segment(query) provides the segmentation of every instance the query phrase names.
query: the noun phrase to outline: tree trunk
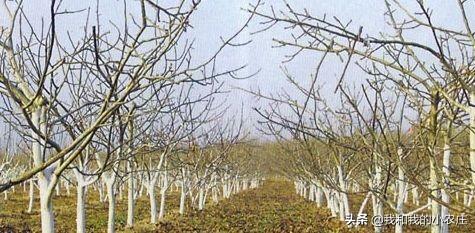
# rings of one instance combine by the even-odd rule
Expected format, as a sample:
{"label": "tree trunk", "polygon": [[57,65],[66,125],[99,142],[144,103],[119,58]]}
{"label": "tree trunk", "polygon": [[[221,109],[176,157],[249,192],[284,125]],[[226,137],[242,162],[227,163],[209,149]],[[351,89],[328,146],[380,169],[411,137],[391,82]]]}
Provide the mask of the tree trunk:
{"label": "tree trunk", "polygon": [[204,185],[200,185],[199,190],[198,208],[198,210],[203,210],[204,208],[204,188],[202,186]]}
{"label": "tree trunk", "polygon": [[358,212],[358,216],[362,215],[364,213],[364,209],[366,208],[367,203],[369,199],[372,195],[372,193],[370,192],[368,192],[360,207]]}
{"label": "tree trunk", "polygon": [[429,136],[429,140],[428,145],[430,169],[429,185],[430,195],[435,197],[430,200],[431,206],[431,216],[432,220],[431,229],[431,233],[440,233],[440,225],[438,220],[440,216],[440,204],[434,199],[435,198],[439,198],[437,167],[436,158],[437,154],[436,149],[438,123],[437,118],[439,98],[437,91],[432,91],[431,94],[432,95],[431,102],[431,106],[429,114],[430,119],[429,124],[430,129]]}
{"label": "tree trunk", "polygon": [[168,180],[168,172],[169,171],[165,170],[163,179],[164,179],[162,188],[161,189],[161,197],[160,206],[159,219],[163,219],[165,215],[165,209],[166,193],[169,185]]}
{"label": "tree trunk", "polygon": [[56,196],[60,196],[60,183],[62,182],[57,182],[57,184],[55,188]]}
{"label": "tree trunk", "polygon": [[470,100],[471,106],[469,106],[470,124],[469,138],[470,142],[470,153],[469,151],[470,157],[470,166],[472,182],[472,191],[475,187],[475,90],[470,91]]}
{"label": "tree trunk", "polygon": [[134,194],[135,190],[134,183],[134,178],[132,161],[130,161],[128,162],[129,166],[129,170],[128,191],[128,195],[127,222],[127,227],[133,227],[134,223],[134,216],[135,200]]}
{"label": "tree trunk", "polygon": [[417,206],[420,206],[420,197],[418,189],[418,187],[414,186],[412,190],[412,192],[413,204]]}
{"label": "tree trunk", "polygon": [[155,191],[155,182],[154,184],[150,184],[147,189],[148,189],[148,191],[150,202],[150,210],[151,220],[150,218],[151,224],[156,224],[157,222],[157,203]]}
{"label": "tree trunk", "polygon": [[[404,207],[404,200],[406,196],[406,185],[404,169],[402,167],[403,156],[403,152],[401,148],[399,148],[397,152],[398,154],[399,162],[398,169],[397,190],[397,194],[396,209],[398,217],[402,219],[403,215]],[[397,221],[395,227],[395,233],[402,233],[403,231],[403,221]]]}
{"label": "tree trunk", "polygon": [[34,180],[32,179],[30,179],[29,184],[29,203],[27,212],[30,213],[32,213],[34,202]]}
{"label": "tree trunk", "polygon": [[70,196],[70,185],[69,181],[66,181],[65,185],[67,193],[67,196]]}
{"label": "tree trunk", "polygon": [[180,204],[179,211],[180,215],[183,215],[185,211],[185,203],[187,191],[186,190],[186,186],[185,182],[182,182],[181,191],[180,200]]}
{"label": "tree trunk", "polygon": [[336,216],[336,215],[340,213],[338,198],[338,193],[336,191],[332,190],[331,192],[331,196],[329,197],[331,197],[332,207],[331,205],[332,211],[332,215]]}
{"label": "tree trunk", "polygon": [[104,182],[100,181],[99,183],[98,181],[97,187],[99,195],[99,200],[101,203],[105,202],[106,198],[106,196],[104,194]]}
{"label": "tree trunk", "polygon": [[44,186],[44,184],[40,184],[40,206],[41,218],[42,233],[53,233],[54,231],[54,215],[52,201],[51,196],[51,192],[47,190],[45,191],[44,187],[41,187],[42,186]]}
{"label": "tree trunk", "polygon": [[106,182],[106,186],[108,201],[108,223],[107,232],[110,233],[114,233],[115,231],[115,188],[114,186],[115,180],[110,180]]}
{"label": "tree trunk", "polygon": [[[379,159],[377,154],[374,154],[375,172],[375,174],[373,178],[374,179],[371,183],[374,190],[378,190],[381,188],[382,178],[382,170],[379,164],[378,163]],[[373,216],[377,216],[381,218],[384,217],[383,204],[382,200],[376,195],[372,195],[373,215]],[[375,223],[374,228],[375,233],[381,233],[382,231],[382,226]]]}
{"label": "tree trunk", "polygon": [[127,153],[130,157],[128,160],[128,165],[127,169],[129,173],[128,188],[128,199],[127,220],[127,226],[129,227],[133,227],[134,223],[134,218],[135,200],[135,196],[134,173],[134,169],[135,171],[133,156],[133,150],[134,128],[134,119],[132,118],[128,120],[127,128],[128,126],[128,139],[129,137],[128,153]]}
{"label": "tree trunk", "polygon": [[219,201],[217,184],[217,179],[216,175],[213,175],[212,184],[213,184],[211,190],[213,203],[215,204]]}
{"label": "tree trunk", "polygon": [[336,168],[338,168],[338,176],[340,189],[343,191],[339,193],[340,200],[340,212],[341,210],[340,217],[342,221],[344,221],[346,216],[349,215],[350,211],[349,200],[348,201],[347,191],[348,187],[347,182],[345,178],[345,172],[343,166],[340,165]]}
{"label": "tree trunk", "polygon": [[[431,215],[433,222],[431,225],[431,233],[439,233],[440,231],[440,225],[438,221],[440,213],[440,205],[435,199],[431,198],[430,200],[431,206]],[[430,161],[430,181],[429,188],[432,196],[438,198],[439,196],[437,181],[435,159],[432,158]]]}
{"label": "tree trunk", "polygon": [[[449,209],[444,205],[449,205],[450,203],[450,198],[449,191],[450,185],[449,181],[450,177],[450,164],[451,150],[450,146],[447,142],[444,146],[443,165],[443,172],[445,176],[444,179],[444,188],[442,191],[442,201],[446,204],[441,206],[441,219],[445,219],[449,217]],[[441,224],[441,233],[448,233],[449,231],[449,226],[447,221],[442,221]]]}
{"label": "tree trunk", "polygon": [[85,204],[86,206],[85,199],[85,189],[86,187],[81,184],[78,184],[77,189],[77,216],[76,220],[77,226],[77,233],[85,233],[86,231],[86,219]]}
{"label": "tree trunk", "polygon": [[320,186],[316,186],[316,196],[315,200],[317,204],[317,207],[321,207],[323,202],[323,192],[321,187]]}
{"label": "tree trunk", "polygon": [[[54,232],[54,216],[52,202],[52,192],[54,189],[51,179],[52,175],[51,166],[42,171],[37,174],[40,199],[40,205],[42,232],[45,233],[50,233]],[[34,140],[32,144],[33,159],[36,166],[43,164],[45,160],[49,157],[45,150],[45,140],[38,135],[32,131],[32,135]],[[32,122],[35,127],[44,135],[46,135],[46,108],[42,106],[36,109],[32,114]]]}

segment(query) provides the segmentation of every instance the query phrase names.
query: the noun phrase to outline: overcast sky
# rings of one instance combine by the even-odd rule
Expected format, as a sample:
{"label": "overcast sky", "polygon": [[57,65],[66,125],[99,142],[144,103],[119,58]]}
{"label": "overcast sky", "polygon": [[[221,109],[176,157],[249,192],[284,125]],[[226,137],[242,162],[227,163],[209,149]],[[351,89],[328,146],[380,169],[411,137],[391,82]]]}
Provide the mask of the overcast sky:
{"label": "overcast sky", "polygon": [[[275,92],[284,89],[288,86],[279,67],[285,65],[296,78],[305,82],[314,70],[321,54],[311,53],[305,53],[289,64],[282,64],[285,55],[293,52],[288,49],[279,49],[273,48],[272,38],[289,38],[289,32],[282,27],[278,27],[266,32],[251,36],[250,33],[260,28],[258,23],[261,19],[257,19],[241,37],[239,41],[253,40],[251,44],[243,48],[227,50],[220,59],[220,64],[223,69],[248,64],[247,72],[252,73],[260,69],[260,72],[252,79],[238,81],[227,81],[227,88],[232,91],[227,97],[233,107],[231,111],[235,112],[244,103],[246,113],[248,117],[248,127],[252,126],[256,119],[256,114],[252,113],[251,108],[263,105],[255,101],[255,98],[241,91],[232,90],[232,86],[255,90],[260,89],[265,93]],[[220,41],[220,37],[228,37],[242,25],[248,16],[247,12],[241,8],[247,8],[250,1],[238,0],[203,0],[197,12],[192,18],[191,23],[194,27],[188,36],[196,39],[194,55],[197,60],[206,58],[214,52]],[[289,4],[298,9],[306,8],[312,15],[320,17],[326,14],[329,17],[337,16],[344,22],[352,21],[352,25],[356,28],[363,25],[364,33],[376,36],[378,32],[384,32],[390,29],[384,22],[384,0],[312,0],[287,0]],[[435,25],[448,25],[452,28],[458,28],[462,22],[456,22],[459,18],[455,0],[432,0],[427,3],[436,13]],[[122,8],[122,1],[110,0],[101,0],[99,8],[102,20],[119,20],[123,19]],[[26,11],[39,23],[41,17],[48,18],[49,0],[28,0],[24,2]],[[69,31],[73,34],[82,30],[85,15],[83,14],[79,17],[60,17],[57,23],[64,36],[64,31]],[[336,81],[341,73],[341,64],[337,62],[333,64],[326,64],[321,75],[322,81],[326,82],[330,89],[334,89]],[[64,8],[71,10],[81,9],[88,6],[95,7],[95,0],[64,0]],[[282,0],[267,0],[262,9],[269,10],[272,3],[276,9],[284,9]],[[350,67],[351,79],[364,80],[364,74],[353,66]],[[431,43],[430,37],[422,35],[413,35],[419,43]],[[401,0],[409,6],[414,5],[415,0]],[[137,5],[135,0],[131,0],[128,5]],[[0,22],[4,22],[5,18],[0,15]],[[328,95],[332,94],[329,90]]]}
{"label": "overcast sky", "polygon": [[[261,70],[257,76],[252,79],[231,83],[246,89],[260,89],[265,93],[275,92],[283,89],[287,90],[288,85],[279,67],[286,66],[295,77],[304,83],[314,71],[321,55],[316,53],[305,53],[290,64],[283,64],[284,56],[293,52],[288,49],[273,48],[272,38],[289,38],[289,31],[281,27],[277,27],[269,31],[249,37],[254,41],[251,45],[230,57],[226,62],[230,65],[243,62],[248,63],[250,71]],[[306,8],[311,14],[317,17],[321,17],[325,15],[329,18],[335,16],[343,22],[351,21],[354,28],[363,27],[363,34],[368,34],[377,37],[380,32],[392,32],[390,27],[386,24],[384,14],[386,9],[383,0],[356,0],[352,1],[344,0],[288,0],[287,2],[296,9]],[[248,14],[239,8],[246,8],[248,3],[241,0],[215,0],[204,2],[195,18],[196,31],[195,35],[201,44],[197,49],[201,53],[206,53],[210,41],[215,41],[221,35],[227,35],[237,28],[245,19]],[[453,29],[462,29],[456,0],[433,0],[426,1],[429,7],[434,13],[434,25],[447,26]],[[322,71],[320,80],[328,86],[325,93],[331,101],[331,97],[337,81],[341,74],[341,63],[336,61],[332,63],[326,63]],[[250,114],[250,122],[255,122],[257,115],[249,111],[253,107],[265,107],[264,103],[257,103],[254,98],[242,92],[234,91],[230,100],[236,106],[240,106],[238,102],[243,101]],[[351,65],[346,80],[350,82],[360,82],[365,79],[365,75],[357,66]],[[421,44],[433,44],[432,37],[422,34],[406,35]],[[272,3],[276,10],[285,8],[282,1],[278,0],[266,1],[262,9],[268,11]],[[402,0],[412,10],[417,9],[415,0]],[[256,23],[262,20],[258,19],[250,28],[251,33],[261,27]],[[475,6],[467,6],[472,11]]]}

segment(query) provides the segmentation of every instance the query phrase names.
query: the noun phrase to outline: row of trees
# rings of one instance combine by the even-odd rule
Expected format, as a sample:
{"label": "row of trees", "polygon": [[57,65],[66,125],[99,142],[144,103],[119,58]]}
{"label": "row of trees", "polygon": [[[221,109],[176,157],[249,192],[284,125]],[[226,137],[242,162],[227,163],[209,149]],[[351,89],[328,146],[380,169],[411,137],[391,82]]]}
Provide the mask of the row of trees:
{"label": "row of trees", "polygon": [[[286,70],[284,72],[289,84],[284,93],[267,94],[259,89],[250,91],[264,101],[268,106],[255,109],[262,118],[261,129],[276,138],[281,146],[282,172],[295,181],[297,192],[322,206],[324,200],[334,216],[338,216],[342,221],[351,214],[365,214],[367,203],[371,201],[372,210],[371,215],[393,214],[397,216],[407,216],[429,209],[433,219],[445,219],[451,214],[474,215],[472,202],[475,188],[475,94],[474,84],[475,68],[474,62],[475,38],[472,29],[473,1],[451,1],[460,21],[451,28],[434,24],[437,12],[433,12],[425,1],[415,1],[411,4],[396,0],[385,0],[386,13],[381,11],[392,31],[384,31],[375,36],[369,35],[360,27],[356,27],[335,17],[315,16],[305,9],[299,10],[286,3],[285,9],[271,8],[267,10],[249,11],[261,17],[264,30],[281,26],[286,28],[293,35],[287,39],[275,38],[278,47],[293,48],[295,53],[288,55],[288,63],[306,51],[321,54],[310,80],[302,81]],[[322,73],[327,64],[341,68],[334,81],[323,80]],[[447,221],[434,221],[431,225],[431,232],[449,232]],[[353,64],[363,71],[363,79],[348,76],[356,73]],[[395,225],[395,232],[403,232],[403,221]],[[334,92],[329,94],[327,89],[335,87],[322,82],[337,84]],[[383,225],[374,225],[375,232],[383,232]],[[412,197],[412,204],[408,204],[410,193]],[[364,196],[361,200],[349,197]]]}
{"label": "row of trees", "polygon": [[[245,45],[234,42],[244,30],[253,14],[244,25],[214,48],[216,52],[201,61],[192,56],[193,42],[188,39],[187,31],[192,30],[190,21],[202,1],[181,0],[162,5],[146,0],[131,2],[125,1],[118,5],[124,15],[119,19],[103,16],[99,1],[82,9],[72,9],[60,0],[52,0],[47,9],[47,16],[39,14],[23,1],[3,1],[2,9],[7,17],[0,25],[0,90],[2,119],[12,139],[5,143],[6,149],[2,154],[0,188],[6,198],[16,185],[29,182],[30,204],[28,211],[32,211],[34,190],[39,189],[42,232],[54,232],[53,194],[63,185],[69,190],[72,185],[77,189],[77,232],[85,232],[86,215],[85,211],[86,193],[92,188],[98,191],[101,201],[108,201],[108,232],[115,231],[116,195],[127,189],[128,209],[127,226],[133,226],[135,201],[145,188],[150,199],[151,224],[165,215],[166,195],[172,185],[181,186],[180,213],[184,213],[188,196],[199,209],[203,209],[209,196],[215,201],[244,189],[257,186],[259,174],[255,174],[249,150],[241,145],[246,137],[242,119],[223,120],[228,107],[214,99],[223,92],[223,86],[216,81],[224,77],[236,77],[245,66],[223,69],[218,67],[220,55],[226,47]],[[82,25],[73,25],[69,28],[62,28],[68,20],[74,20],[85,19]],[[156,189],[160,191],[160,207],[156,200]]]}
{"label": "row of trees", "polygon": [[[252,155],[254,150],[251,142],[246,141],[239,129],[233,129],[238,125],[231,121],[227,123],[215,122],[212,129],[206,128],[201,130],[197,128],[194,133],[178,131],[188,122],[169,122],[162,125],[168,127],[178,125],[180,129],[167,128],[169,129],[147,127],[147,133],[143,132],[133,138],[134,144],[127,141],[121,144],[107,141],[103,143],[93,142],[85,150],[78,160],[62,173],[50,195],[71,195],[75,188],[77,232],[86,232],[86,201],[91,192],[97,192],[100,201],[108,204],[108,231],[113,232],[116,227],[115,222],[117,198],[127,199],[127,227],[134,227],[135,206],[137,199],[145,195],[149,197],[150,211],[150,223],[154,224],[164,218],[166,211],[167,195],[173,191],[179,191],[180,195],[178,214],[184,214],[187,206],[197,210],[203,210],[209,200],[215,203],[222,199],[249,188],[255,188],[259,185],[261,174],[256,173],[255,161]],[[5,151],[5,158],[15,158],[10,161],[2,163],[2,183],[16,177],[30,168],[29,159],[26,153],[13,154]],[[33,178],[22,184],[24,192],[29,184],[29,204],[24,206],[30,214],[33,210],[36,190],[40,188],[38,178]],[[25,195],[14,188],[4,191],[6,202],[9,195]],[[133,129],[138,130],[140,127],[128,128],[128,133],[132,133]],[[137,123],[130,124],[143,126],[147,124],[137,124],[141,121],[135,118]],[[109,149],[100,149],[105,145],[111,145]],[[158,132],[152,136],[150,132]],[[132,147],[136,143],[141,146]],[[127,139],[127,133],[122,137]],[[108,155],[107,150],[113,151]],[[171,190],[174,186],[178,190]],[[156,200],[159,193],[159,202]]]}

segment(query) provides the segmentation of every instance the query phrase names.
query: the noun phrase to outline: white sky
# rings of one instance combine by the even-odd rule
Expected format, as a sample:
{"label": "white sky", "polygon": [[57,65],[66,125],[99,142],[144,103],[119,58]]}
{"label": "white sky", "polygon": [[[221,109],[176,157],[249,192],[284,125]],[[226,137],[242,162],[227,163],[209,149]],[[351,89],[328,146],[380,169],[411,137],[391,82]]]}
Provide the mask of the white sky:
{"label": "white sky", "polygon": [[[236,67],[243,64],[248,64],[248,72],[251,73],[260,69],[261,71],[256,77],[246,80],[228,82],[228,87],[233,86],[255,90],[259,88],[265,93],[273,92],[284,89],[288,86],[280,69],[284,55],[291,53],[288,49],[272,49],[272,38],[288,38],[288,32],[281,27],[253,36],[248,33],[254,31],[259,27],[255,21],[243,36],[242,41],[252,39],[253,43],[244,48],[231,49],[224,53],[220,60],[223,70],[227,67]],[[194,27],[190,32],[189,36],[196,39],[194,57],[198,59],[204,59],[214,52],[220,40],[220,36],[227,37],[241,26],[249,14],[240,9],[247,6],[250,1],[238,0],[203,0],[196,15],[192,18],[191,23]],[[387,31],[388,28],[384,21],[384,1],[380,0],[287,0],[288,3],[298,9],[305,8],[315,16],[321,16],[325,14],[329,17],[338,16],[344,23],[351,19],[355,28],[363,26],[364,32],[376,36],[378,32]],[[435,24],[455,28],[460,28],[462,22],[458,22],[459,18],[455,0],[428,0],[428,5],[434,10]],[[300,80],[305,81],[314,70],[318,61],[319,54],[312,54],[306,53],[290,64],[285,64],[294,75]],[[245,111],[249,117],[248,127],[252,126],[256,119],[256,114],[252,113],[251,108],[260,106],[251,95],[233,89],[226,99],[234,106],[234,112],[244,103]],[[38,25],[41,17],[48,18],[49,0],[24,0],[25,9]],[[123,16],[122,11],[122,1],[112,0],[100,0],[101,19],[121,20]],[[57,23],[58,27],[73,34],[82,32],[84,24],[84,13],[81,17],[60,17]],[[336,61],[334,65],[328,63],[321,74],[325,81],[333,91],[337,77],[341,74],[341,67]],[[63,2],[64,8],[71,10],[79,9],[90,6],[95,10],[95,0],[67,0]],[[263,9],[268,10],[271,3],[277,9],[283,9],[283,0],[266,0]],[[357,80],[364,74],[354,67],[350,67],[350,72],[353,77],[346,77]],[[415,40],[421,43],[431,43],[429,36],[419,35],[413,35]],[[0,23],[4,24],[5,16],[3,10],[0,14]],[[414,5],[415,0],[400,0],[409,5]],[[135,0],[129,0],[128,5],[137,5]],[[474,12],[475,6],[471,6],[470,12]],[[326,94],[331,95],[332,90]]]}

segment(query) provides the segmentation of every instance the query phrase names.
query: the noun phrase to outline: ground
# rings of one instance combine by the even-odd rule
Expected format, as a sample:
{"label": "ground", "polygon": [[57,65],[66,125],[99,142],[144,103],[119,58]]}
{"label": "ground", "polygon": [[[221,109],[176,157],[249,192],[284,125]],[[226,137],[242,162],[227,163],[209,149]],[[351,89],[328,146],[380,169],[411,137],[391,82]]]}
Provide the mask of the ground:
{"label": "ground", "polygon": [[[295,194],[294,188],[290,182],[282,181],[266,181],[263,186],[257,189],[249,190],[233,196],[214,205],[210,203],[204,211],[190,210],[183,216],[178,216],[178,196],[172,194],[168,200],[168,213],[165,220],[156,225],[149,225],[148,199],[146,195],[137,202],[136,225],[133,229],[125,229],[126,211],[126,199],[119,201],[116,223],[119,232],[372,232],[370,227],[354,229],[348,229],[344,223],[331,217],[329,211],[317,207],[315,203],[307,201]],[[11,196],[9,202],[0,201],[0,232],[38,232],[40,227],[39,220],[39,214],[36,210],[32,215],[25,212],[28,203],[27,194]],[[55,197],[55,212],[58,216],[56,225],[58,232],[75,232],[75,196],[67,196]],[[98,202],[92,191],[89,199],[87,210],[87,232],[105,232],[107,224],[107,204]],[[459,228],[453,229],[459,232],[473,232],[472,224]],[[413,227],[410,231],[426,232],[428,228],[417,228]],[[392,232],[392,228],[386,228],[384,232]],[[37,205],[39,200],[35,200]]]}
{"label": "ground", "polygon": [[202,212],[192,212],[186,216],[160,224],[154,229],[146,229],[151,231],[156,230],[166,232],[274,232],[345,232],[346,226],[340,222],[331,218],[329,212],[320,208],[317,208],[315,204],[307,201],[296,195],[292,186],[289,182],[273,181],[268,181],[261,188],[253,190],[249,190],[234,196],[228,200],[224,200]]}

